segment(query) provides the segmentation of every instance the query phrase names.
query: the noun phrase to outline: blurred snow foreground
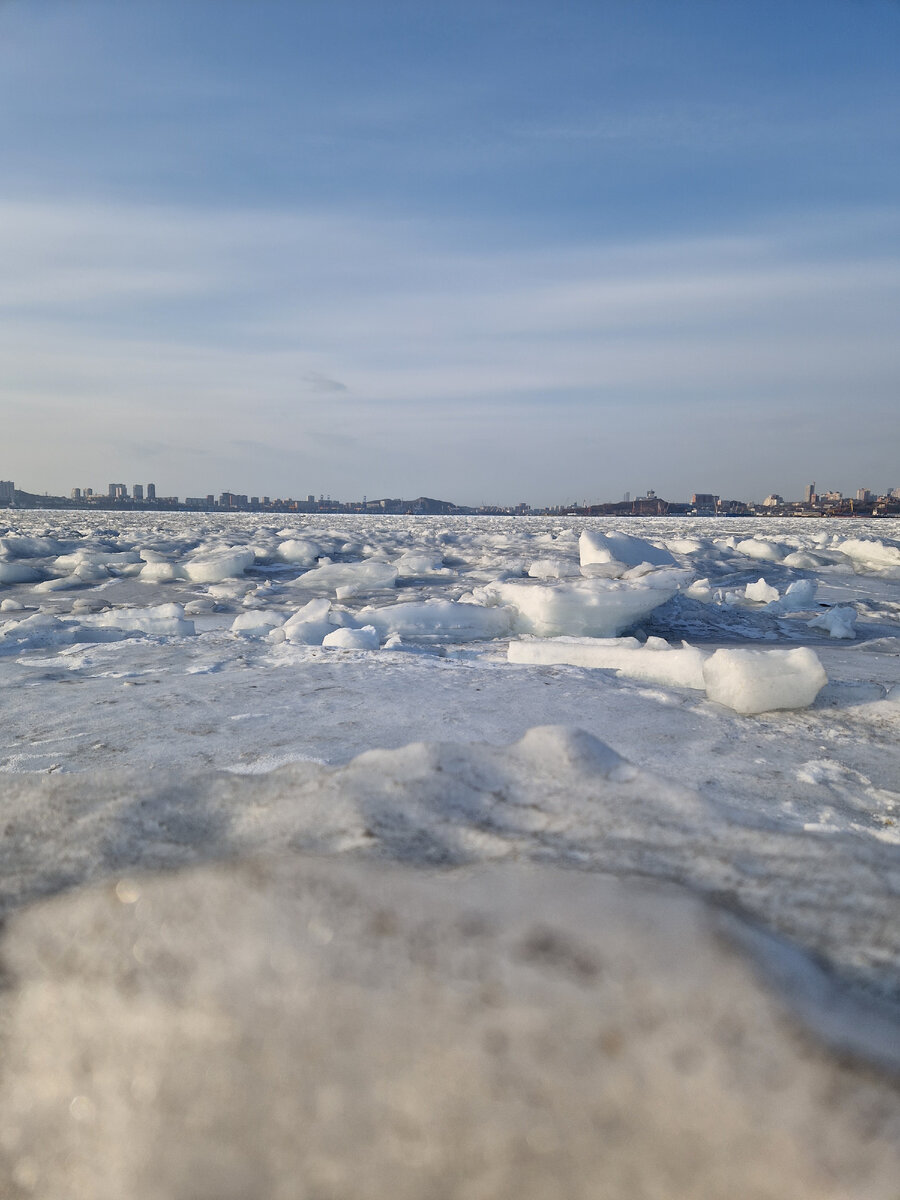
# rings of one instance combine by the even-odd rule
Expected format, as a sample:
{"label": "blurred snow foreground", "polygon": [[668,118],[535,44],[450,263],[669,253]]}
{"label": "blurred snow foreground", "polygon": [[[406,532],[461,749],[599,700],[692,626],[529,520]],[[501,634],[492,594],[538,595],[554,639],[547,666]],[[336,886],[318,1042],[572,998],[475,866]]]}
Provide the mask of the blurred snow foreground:
{"label": "blurred snow foreground", "polygon": [[[9,916],[0,949],[7,985],[0,1006],[3,1037],[0,1195],[75,1200],[291,1200],[295,1197],[786,1197],[895,1197],[900,1160],[900,1058],[892,1009],[849,982],[883,970],[892,901],[875,879],[889,866],[888,846],[833,842],[820,850],[777,830],[748,840],[694,793],[637,768],[586,732],[536,727],[513,747],[422,745],[363,754],[342,768],[299,763],[265,775],[197,777],[17,776],[4,791],[3,899]],[[750,915],[788,936],[763,933]],[[24,901],[64,892],[14,912]]]}

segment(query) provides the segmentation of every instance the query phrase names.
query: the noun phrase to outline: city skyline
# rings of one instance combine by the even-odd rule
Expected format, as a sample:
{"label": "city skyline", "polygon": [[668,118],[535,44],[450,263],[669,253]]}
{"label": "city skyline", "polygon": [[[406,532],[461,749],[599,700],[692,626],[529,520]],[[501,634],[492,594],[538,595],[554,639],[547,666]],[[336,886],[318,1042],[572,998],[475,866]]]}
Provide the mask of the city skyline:
{"label": "city skyline", "polygon": [[548,505],[533,504],[527,499],[494,501],[475,504],[448,497],[427,497],[423,491],[405,496],[369,497],[366,493],[343,497],[322,493],[277,494],[225,491],[185,493],[168,493],[152,482],[128,484],[112,482],[104,488],[74,486],[66,493],[36,493],[16,486],[13,480],[0,480],[0,505],[38,507],[43,498],[52,506],[146,508],[175,508],[192,510],[325,512],[332,511],[468,511],[520,513],[543,513],[597,510],[628,510],[644,515],[687,512],[730,515],[806,509],[824,513],[859,506],[859,511],[878,509],[877,515],[894,514],[900,504],[900,487],[871,488],[860,485],[852,495],[833,488],[817,490],[815,481],[805,485],[800,499],[771,492],[762,498],[692,491],[688,502],[679,492],[665,499],[652,488],[638,494],[627,491],[621,499],[597,496],[569,499]]}
{"label": "city skyline", "polygon": [[900,366],[895,333],[900,291],[900,81],[896,69],[900,5],[810,0],[724,4],[523,0],[433,7],[343,0],[303,4],[141,0],[129,5],[45,3],[0,5],[0,128],[4,144],[4,191],[0,206],[0,405],[7,458],[42,491],[68,489],[73,455],[88,478],[101,479],[112,461],[125,478],[163,477],[173,493],[238,485],[251,491],[363,491],[450,494],[475,504],[529,493],[537,505],[588,494],[599,477],[614,495],[648,485],[672,495],[688,477],[721,494],[763,495],[807,469],[848,493],[865,477],[894,482]]}

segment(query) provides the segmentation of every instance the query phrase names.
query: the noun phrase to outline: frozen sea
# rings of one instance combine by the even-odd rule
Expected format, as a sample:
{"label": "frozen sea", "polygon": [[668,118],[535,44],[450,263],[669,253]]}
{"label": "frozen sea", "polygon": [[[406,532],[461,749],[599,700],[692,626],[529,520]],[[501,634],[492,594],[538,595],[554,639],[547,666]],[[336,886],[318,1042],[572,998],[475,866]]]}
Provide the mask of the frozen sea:
{"label": "frozen sea", "polygon": [[4,512],[0,524],[0,802],[3,818],[0,1196],[197,1199],[355,1196],[897,1197],[900,1144],[900,522],[839,520],[304,517]]}

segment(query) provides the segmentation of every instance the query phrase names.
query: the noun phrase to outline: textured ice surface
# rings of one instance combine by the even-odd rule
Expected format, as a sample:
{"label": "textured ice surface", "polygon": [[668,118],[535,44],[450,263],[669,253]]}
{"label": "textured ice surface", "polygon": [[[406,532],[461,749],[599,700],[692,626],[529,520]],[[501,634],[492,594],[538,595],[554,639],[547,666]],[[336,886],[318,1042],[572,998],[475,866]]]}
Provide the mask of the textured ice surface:
{"label": "textured ice surface", "polygon": [[[442,1194],[426,1164],[435,1162],[447,1195],[579,1193],[581,1178],[603,1179],[605,1195],[895,1196],[895,1095],[879,1030],[900,998],[897,849],[900,844],[900,524],[825,521],[299,518],[277,525],[260,516],[7,513],[0,551],[0,888],[9,931],[0,947],[8,984],[0,999],[5,1051],[0,1077],[8,1155],[0,1195],[195,1197],[199,1179],[211,1195],[294,1196],[299,1160],[322,1194]],[[807,708],[740,715],[696,687],[699,660],[746,648],[817,655],[829,680]],[[350,896],[382,887],[357,878],[361,858],[391,861],[384,894],[418,954],[376,960],[381,933],[339,949],[342,925],[324,920],[324,909],[363,921]],[[762,939],[762,977],[738,951],[664,915],[681,900],[642,898],[655,880],[694,896],[692,912],[729,910],[751,920],[731,947]],[[674,558],[675,566],[650,560],[580,563],[583,532],[624,535]],[[646,881],[626,895],[664,940],[647,943],[605,893],[609,875]],[[527,939],[502,913],[507,886],[519,921],[550,924],[527,961],[504,949]],[[786,693],[785,660],[774,670],[745,669],[738,691]],[[464,918],[467,899],[479,920],[497,908],[497,939],[440,932]],[[303,1079],[291,1067],[308,1006],[318,1056]],[[393,1016],[410,1032],[409,1078],[380,1032]],[[555,872],[573,868],[598,905],[592,925]],[[139,936],[104,916],[104,880],[123,884],[112,912],[142,916]],[[759,1025],[727,1024],[742,996],[759,1007]],[[762,576],[780,599],[748,602],[745,590]],[[504,1078],[515,1101],[508,1124],[495,1105]],[[596,976],[577,966],[583,944],[603,960]],[[420,883],[406,877],[437,863],[448,878]],[[512,863],[529,863],[534,886],[512,884]],[[286,868],[249,860],[274,853],[299,855]],[[145,880],[143,873],[189,867],[196,875]],[[353,1062],[343,1100],[326,1089]],[[875,1062],[868,1075],[828,1047]],[[830,636],[848,617],[855,615],[854,640]],[[612,950],[617,937],[641,950],[627,961]],[[348,906],[322,890],[332,870]],[[468,1106],[454,1107],[454,1079],[465,1080]],[[159,1153],[181,1129],[183,1157]],[[594,1042],[567,1040],[583,1022]],[[783,987],[759,982],[784,967]],[[370,1160],[378,1170],[339,1178]],[[665,944],[681,975],[663,968]]]}

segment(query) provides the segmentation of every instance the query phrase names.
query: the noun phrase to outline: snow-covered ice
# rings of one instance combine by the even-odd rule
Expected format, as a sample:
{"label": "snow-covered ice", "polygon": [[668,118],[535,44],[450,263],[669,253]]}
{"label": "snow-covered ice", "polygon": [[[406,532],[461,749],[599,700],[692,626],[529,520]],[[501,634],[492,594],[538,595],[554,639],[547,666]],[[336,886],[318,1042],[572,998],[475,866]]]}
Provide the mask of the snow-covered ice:
{"label": "snow-covered ice", "polygon": [[580,667],[613,669],[628,677],[650,681],[673,687],[704,689],[703,663],[706,657],[696,648],[685,645],[676,649],[660,638],[648,638],[643,646],[636,638],[581,638],[561,637],[535,640],[516,639],[510,642],[508,652],[509,662],[523,664],[567,664]]}
{"label": "snow-covered ice", "polygon": [[801,709],[810,706],[828,681],[825,672],[815,652],[810,647],[796,647],[789,650],[719,649],[703,664],[702,672],[708,698],[743,714],[756,714],[778,709]]}
{"label": "snow-covered ice", "polygon": [[0,808],[4,1062],[0,1070],[0,1196],[190,1198],[199,1178],[212,1196],[280,1199],[300,1171],[322,1195],[424,1195],[627,1195],[894,1198],[900,1162],[900,921],[900,523],[814,520],[300,517],[275,525],[265,515],[6,513],[0,531]]}

